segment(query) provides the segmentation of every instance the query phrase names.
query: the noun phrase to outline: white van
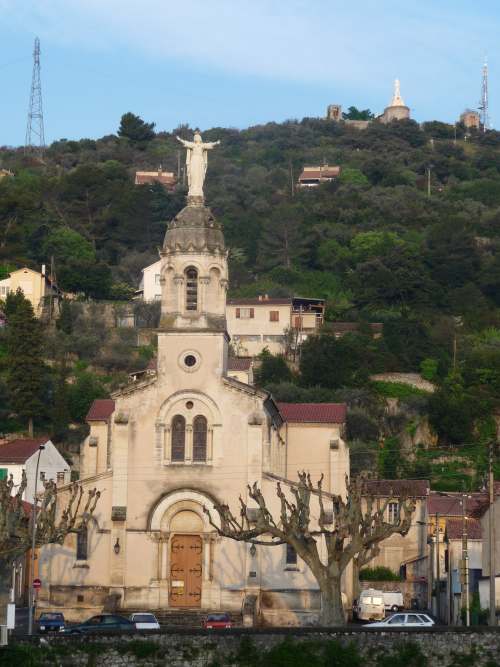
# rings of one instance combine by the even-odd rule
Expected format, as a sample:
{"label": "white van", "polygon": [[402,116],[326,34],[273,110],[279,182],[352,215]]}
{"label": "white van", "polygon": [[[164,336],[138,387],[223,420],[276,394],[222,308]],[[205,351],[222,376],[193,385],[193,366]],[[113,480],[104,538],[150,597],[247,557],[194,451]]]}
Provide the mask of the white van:
{"label": "white van", "polygon": [[383,594],[384,603],[386,611],[392,612],[396,612],[402,610],[404,606],[403,594],[399,591],[384,591]]}
{"label": "white van", "polygon": [[361,592],[358,602],[357,609],[357,615],[359,620],[383,620],[385,617],[385,608],[384,595],[383,591],[372,589],[366,589]]}

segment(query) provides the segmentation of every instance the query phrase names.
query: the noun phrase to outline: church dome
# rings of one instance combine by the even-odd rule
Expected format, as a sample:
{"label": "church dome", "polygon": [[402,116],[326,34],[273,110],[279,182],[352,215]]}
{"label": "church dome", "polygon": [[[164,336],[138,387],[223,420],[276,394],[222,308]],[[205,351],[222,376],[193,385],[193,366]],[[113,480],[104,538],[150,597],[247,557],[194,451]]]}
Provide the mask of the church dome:
{"label": "church dome", "polygon": [[225,248],[222,226],[216,219],[208,207],[188,205],[178,213],[168,225],[163,244],[163,251],[167,253],[176,252],[194,251],[205,252],[224,252]]}

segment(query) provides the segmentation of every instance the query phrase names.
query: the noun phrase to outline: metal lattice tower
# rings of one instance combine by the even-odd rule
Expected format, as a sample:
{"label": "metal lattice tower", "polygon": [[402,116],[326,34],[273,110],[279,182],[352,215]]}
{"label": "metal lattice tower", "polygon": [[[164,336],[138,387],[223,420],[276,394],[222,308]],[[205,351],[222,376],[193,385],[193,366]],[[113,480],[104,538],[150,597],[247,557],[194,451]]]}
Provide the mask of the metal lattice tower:
{"label": "metal lattice tower", "polygon": [[33,56],[33,69],[27,125],[25,143],[25,153],[43,155],[45,147],[44,129],[40,67],[40,42],[39,37],[35,38]]}
{"label": "metal lattice tower", "polygon": [[482,128],[485,133],[489,128],[489,118],[488,95],[488,64],[486,58],[482,70],[482,75],[481,98],[479,106]]}

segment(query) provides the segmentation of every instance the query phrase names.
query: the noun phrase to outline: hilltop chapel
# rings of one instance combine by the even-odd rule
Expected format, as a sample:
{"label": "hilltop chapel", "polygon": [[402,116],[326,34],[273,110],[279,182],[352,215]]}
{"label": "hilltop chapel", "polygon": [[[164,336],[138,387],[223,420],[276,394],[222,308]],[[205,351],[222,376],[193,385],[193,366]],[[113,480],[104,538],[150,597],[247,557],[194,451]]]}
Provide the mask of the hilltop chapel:
{"label": "hilltop chapel", "polygon": [[82,620],[113,606],[123,613],[140,610],[170,613],[220,610],[238,613],[250,599],[261,618],[275,624],[303,622],[318,613],[320,597],[316,581],[302,561],[286,544],[272,547],[252,545],[219,537],[202,510],[204,506],[213,510],[213,501],[226,502],[237,512],[240,494],[246,498],[247,484],[257,481],[270,505],[276,497],[276,480],[297,479],[297,469],[307,469],[316,480],[323,473],[325,491],[344,493],[350,458],[344,439],[345,404],[277,404],[270,394],[228,376],[228,337],[225,314],[228,279],[227,253],[222,227],[204,202],[203,189],[208,153],[218,142],[205,144],[197,131],[193,141],[186,141],[189,190],[186,206],[168,224],[161,253],[161,321],[158,333],[157,371],[117,391],[111,399],[94,401],[87,417],[91,432],[82,445],[80,475],[84,489],[97,487],[102,495],[87,530],[68,537],[63,546],[44,546],[39,557],[39,576],[43,582],[38,601],[38,611],[62,609],[68,620]]}

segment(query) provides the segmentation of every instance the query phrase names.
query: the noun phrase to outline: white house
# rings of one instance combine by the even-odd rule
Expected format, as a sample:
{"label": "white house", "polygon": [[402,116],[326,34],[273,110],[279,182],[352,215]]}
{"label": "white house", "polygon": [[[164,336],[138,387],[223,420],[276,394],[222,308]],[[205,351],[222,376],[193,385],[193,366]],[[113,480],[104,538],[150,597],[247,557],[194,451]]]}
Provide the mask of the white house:
{"label": "white house", "polygon": [[142,276],[137,296],[141,297],[145,302],[157,301],[161,300],[161,286],[160,282],[161,274],[161,260],[160,260],[146,267],[142,271]]}
{"label": "white house", "polygon": [[[42,482],[52,480],[60,484],[67,484],[70,480],[70,466],[48,437],[29,439],[17,439],[0,446],[0,479],[7,479],[12,473],[15,486],[21,483],[23,470],[26,471],[27,481],[27,486],[22,500],[33,502],[35,487],[35,476],[38,457],[40,452],[40,459],[38,469],[37,492],[43,489]],[[41,445],[44,448],[40,451]]]}

